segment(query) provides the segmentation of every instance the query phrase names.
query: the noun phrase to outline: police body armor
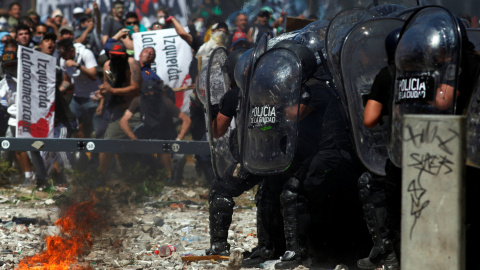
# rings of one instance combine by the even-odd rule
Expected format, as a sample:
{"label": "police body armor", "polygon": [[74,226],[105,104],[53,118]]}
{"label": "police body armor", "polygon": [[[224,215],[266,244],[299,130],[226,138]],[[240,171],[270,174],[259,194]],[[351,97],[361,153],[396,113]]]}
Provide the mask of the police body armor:
{"label": "police body armor", "polygon": [[[388,156],[386,145],[387,136],[389,127],[388,122],[388,116],[384,116],[378,125],[372,128],[367,128],[364,124],[363,112],[375,78],[382,68],[387,67],[387,55],[385,49],[385,39],[390,32],[403,26],[404,21],[396,18],[380,18],[361,23],[354,27],[347,36],[341,54],[341,68],[343,81],[347,102],[347,106],[357,155],[368,170],[378,175],[385,175],[385,163]],[[382,89],[386,92],[392,89]]]}
{"label": "police body armor", "polygon": [[298,114],[302,76],[302,68],[300,59],[291,50],[274,48],[263,54],[258,60],[252,77],[247,101],[245,137],[243,146],[243,165],[248,171],[258,174],[271,174],[280,173],[287,170],[293,159],[297,143],[297,134]]}
{"label": "police body armor", "polygon": [[[479,168],[480,168],[480,76],[476,78],[476,82],[472,97],[469,104],[467,112],[467,165],[473,166]],[[467,29],[468,39],[474,44],[476,52],[480,52],[480,29]]]}
{"label": "police body armor", "polygon": [[210,147],[213,169],[216,177],[223,178],[226,169],[236,162],[230,146],[230,137],[235,127],[235,123],[231,121],[231,124],[224,135],[218,138],[213,138],[212,121],[212,112],[221,104],[221,99],[228,90],[229,88],[228,76],[221,70],[227,58],[228,53],[226,49],[222,47],[219,47],[212,52],[209,59],[208,65],[203,68],[198,79],[197,94],[201,102],[204,104],[206,113],[206,122],[209,144],[210,142]]}
{"label": "police body armor", "polygon": [[391,128],[388,144],[389,157],[396,166],[401,167],[402,147],[402,120],[404,114],[455,114],[456,101],[461,54],[461,35],[457,21],[451,12],[442,7],[436,6],[419,8],[407,21],[401,32],[395,55],[396,73],[394,89]]}

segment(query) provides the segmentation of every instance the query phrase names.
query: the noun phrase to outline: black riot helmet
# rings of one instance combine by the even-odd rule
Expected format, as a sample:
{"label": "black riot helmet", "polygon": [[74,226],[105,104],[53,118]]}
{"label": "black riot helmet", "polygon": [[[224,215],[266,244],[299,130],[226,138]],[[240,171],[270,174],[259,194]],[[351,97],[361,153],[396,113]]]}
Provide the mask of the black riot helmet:
{"label": "black riot helmet", "polygon": [[234,75],[235,67],[239,59],[247,50],[248,49],[239,49],[232,51],[228,56],[222,68],[223,72],[227,73],[230,81],[232,85],[232,87],[236,87],[237,86]]}
{"label": "black riot helmet", "polygon": [[398,28],[389,33],[385,39],[385,47],[388,59],[388,63],[390,64],[394,63],[395,57],[395,53],[397,45],[399,40],[401,29],[402,28]]}
{"label": "black riot helmet", "polygon": [[302,64],[303,74],[302,81],[306,81],[308,79],[314,74],[317,69],[317,63],[316,58],[313,52],[308,48],[304,45],[300,44],[296,41],[292,40],[283,40],[276,44],[273,48],[284,48],[289,50],[295,53],[300,60]]}

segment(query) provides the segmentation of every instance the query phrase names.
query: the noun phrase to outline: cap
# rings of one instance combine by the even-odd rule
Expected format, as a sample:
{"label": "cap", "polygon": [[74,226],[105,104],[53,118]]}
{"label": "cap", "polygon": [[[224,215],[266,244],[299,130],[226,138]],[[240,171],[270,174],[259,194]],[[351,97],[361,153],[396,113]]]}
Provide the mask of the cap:
{"label": "cap", "polygon": [[236,44],[241,41],[245,41],[248,42],[248,39],[246,34],[241,31],[236,31],[234,34],[232,41],[232,48]]}
{"label": "cap", "polygon": [[221,28],[226,29],[228,33],[228,31],[229,29],[227,24],[224,22],[220,22],[215,24],[212,26],[212,31],[214,31]]}
{"label": "cap", "polygon": [[27,16],[34,15],[38,16],[38,13],[33,9],[31,9],[27,11]]}
{"label": "cap", "polygon": [[112,44],[109,51],[110,54],[121,55],[126,55],[126,49],[125,45],[121,42],[118,41],[113,43]]}
{"label": "cap", "polygon": [[261,8],[260,11],[266,11],[271,14],[273,14],[273,9],[272,8],[268,6],[265,6]]}
{"label": "cap", "polygon": [[68,31],[72,33],[74,32],[72,27],[68,25],[64,25],[60,27],[59,32],[60,35],[63,33],[61,32]]}
{"label": "cap", "polygon": [[58,16],[64,17],[63,16],[63,14],[61,10],[57,9],[53,11],[51,17],[54,18]]}
{"label": "cap", "polygon": [[85,10],[84,9],[80,7],[77,7],[73,9],[73,13],[74,15],[79,14],[85,13]]}

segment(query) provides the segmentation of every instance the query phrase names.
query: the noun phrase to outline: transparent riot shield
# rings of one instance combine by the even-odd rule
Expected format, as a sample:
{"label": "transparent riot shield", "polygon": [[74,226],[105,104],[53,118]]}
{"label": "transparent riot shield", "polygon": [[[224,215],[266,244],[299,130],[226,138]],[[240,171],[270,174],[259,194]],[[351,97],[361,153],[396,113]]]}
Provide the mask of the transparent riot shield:
{"label": "transparent riot shield", "polygon": [[[236,119],[237,131],[237,139],[240,151],[241,153],[242,145],[242,140],[244,132],[243,130],[245,123],[244,118],[245,120],[245,109],[241,107],[244,101],[243,100],[247,82],[247,78],[249,73],[249,67],[252,53],[253,55],[254,48],[251,48],[241,55],[237,62],[236,67],[235,65],[234,75],[236,83],[240,90],[239,93],[239,106],[237,106],[237,115]],[[240,153],[239,162],[242,157]]]}
{"label": "transparent riot shield", "polygon": [[256,174],[271,174],[283,172],[289,167],[293,159],[297,142],[297,135],[298,113],[301,85],[302,73],[301,62],[294,53],[286,49],[270,49],[258,59],[252,79],[248,99],[245,137],[243,147],[243,165],[249,171]]}
{"label": "transparent riot shield", "polygon": [[246,123],[245,119],[248,112],[248,98],[251,85],[251,81],[252,75],[254,71],[256,63],[258,59],[267,49],[269,37],[266,33],[261,36],[256,45],[250,56],[249,64],[248,65],[247,76],[245,80],[245,84],[244,91],[240,91],[239,104],[239,112],[237,112],[238,122],[242,125],[238,131],[238,143],[240,148],[240,152],[239,154],[240,160],[243,164],[244,153],[243,151],[244,147],[240,147],[244,145],[246,128]]}
{"label": "transparent riot shield", "polygon": [[479,168],[480,168],[480,79],[477,77],[477,82],[468,108],[467,115],[467,152],[467,165],[473,166]]}
{"label": "transparent riot shield", "polygon": [[[326,30],[330,21],[320,20],[309,24],[302,29],[293,39],[303,45],[310,49],[316,55],[317,64],[320,64],[322,60],[322,56],[325,60],[325,44]],[[318,55],[320,51],[323,55]]]}
{"label": "transparent riot shield", "polygon": [[[383,117],[379,124],[372,128],[365,127],[363,118],[365,106],[374,81],[377,75],[384,68],[388,68],[387,57],[385,46],[385,39],[390,32],[403,26],[404,21],[396,18],[380,18],[361,23],[354,27],[347,36],[341,54],[341,67],[343,82],[346,94],[348,111],[357,154],[366,168],[377,175],[385,175],[385,163],[388,156],[386,145],[387,136],[389,127],[388,122],[388,116]],[[391,89],[383,89],[385,92]]]}
{"label": "transparent riot shield", "polygon": [[406,9],[408,8],[404,6],[396,4],[386,4],[382,5],[374,6],[368,9],[373,12],[376,16],[377,17],[385,17],[395,13],[397,13]]}
{"label": "transparent riot shield", "polygon": [[272,38],[268,40],[267,49],[269,49],[276,45],[279,42],[285,40],[290,40],[294,38],[300,31],[301,30],[294,30],[296,31],[287,32]]}
{"label": "transparent riot shield", "polygon": [[378,6],[385,5],[389,5],[387,4],[394,5],[400,5],[406,7],[412,7],[419,6],[419,1],[417,0],[376,0],[374,1]]}
{"label": "transparent riot shield", "polygon": [[344,40],[348,33],[356,24],[373,18],[374,14],[370,11],[364,8],[353,8],[341,12],[332,19],[327,29],[325,42],[327,57],[327,64],[332,75],[336,87],[342,100],[342,104],[346,107],[346,101],[345,94],[342,82],[340,67],[340,55]]}
{"label": "transparent riot shield", "polygon": [[207,86],[207,73],[208,69],[207,66],[209,65],[207,65],[203,67],[198,76],[198,77],[195,90],[196,90],[196,93],[200,101],[204,106],[204,108],[207,104],[206,92]]}
{"label": "transparent riot shield", "polygon": [[[231,165],[236,162],[230,146],[230,139],[235,125],[233,121],[231,123],[225,134],[218,138],[214,138],[212,127],[212,112],[215,106],[219,105],[222,98],[229,88],[228,76],[225,75],[222,69],[227,58],[228,54],[227,50],[223,47],[219,47],[212,52],[209,59],[208,66],[203,69],[201,73],[201,76],[205,76],[205,81],[206,115],[206,120],[208,135],[208,139],[210,143],[211,154],[213,169],[216,177],[222,178],[226,169]],[[206,75],[202,72],[206,69]]]}
{"label": "transparent riot shield", "polygon": [[396,73],[391,124],[391,130],[388,143],[389,157],[396,166],[401,167],[402,147],[402,119],[405,114],[455,114],[460,59],[461,39],[457,22],[453,14],[445,8],[437,6],[419,8],[407,21],[401,32],[395,55]]}
{"label": "transparent riot shield", "polygon": [[[467,111],[467,165],[473,166],[479,168],[480,168],[480,78],[476,78],[477,83],[476,83]],[[480,50],[480,29],[467,29],[467,34],[470,41],[475,47],[475,49],[478,53]]]}

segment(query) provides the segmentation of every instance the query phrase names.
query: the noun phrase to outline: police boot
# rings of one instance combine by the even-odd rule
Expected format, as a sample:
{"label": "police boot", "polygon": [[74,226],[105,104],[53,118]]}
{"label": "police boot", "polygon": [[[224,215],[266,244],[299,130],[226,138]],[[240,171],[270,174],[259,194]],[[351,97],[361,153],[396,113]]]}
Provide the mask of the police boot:
{"label": "police boot", "polygon": [[221,196],[215,195],[211,196],[209,212],[210,234],[210,248],[206,250],[206,255],[216,255],[229,256],[230,252],[230,245],[227,241],[228,237],[228,230],[232,220],[233,208],[235,204],[232,198]]}
{"label": "police boot", "polygon": [[307,259],[308,251],[306,245],[306,236],[308,220],[308,215],[306,205],[303,199],[299,196],[300,184],[298,180],[291,177],[285,185],[284,190],[281,195],[281,202],[283,206],[284,220],[284,228],[287,250],[281,258],[281,262],[275,264],[275,269],[293,269],[298,266],[301,265],[303,260]]}
{"label": "police boot", "polygon": [[395,268],[399,265],[391,242],[388,236],[388,231],[386,225],[386,221],[387,213],[385,205],[385,196],[382,178],[375,176],[368,172],[362,175],[359,179],[359,186],[360,198],[363,204],[364,216],[374,244],[368,257],[361,259],[357,261],[357,266],[362,269],[376,269],[385,266],[388,268]]}
{"label": "police boot", "polygon": [[265,198],[260,198],[263,190],[261,184],[256,196],[257,202],[257,230],[258,246],[253,249],[252,250],[251,254],[246,254],[244,251],[244,258],[242,265],[242,267],[250,268],[254,267],[261,268],[261,264],[268,260],[272,260],[276,259],[281,255],[277,255],[275,245],[272,240],[273,235],[269,235],[274,232],[270,230],[272,224],[270,223],[275,221],[273,215],[273,209],[269,205],[264,202]]}
{"label": "police boot", "polygon": [[261,268],[261,264],[269,260],[274,260],[279,258],[275,256],[275,254],[274,250],[267,249],[266,247],[260,247],[252,253],[248,259],[243,260],[242,267],[249,268],[254,268],[252,267]]}

